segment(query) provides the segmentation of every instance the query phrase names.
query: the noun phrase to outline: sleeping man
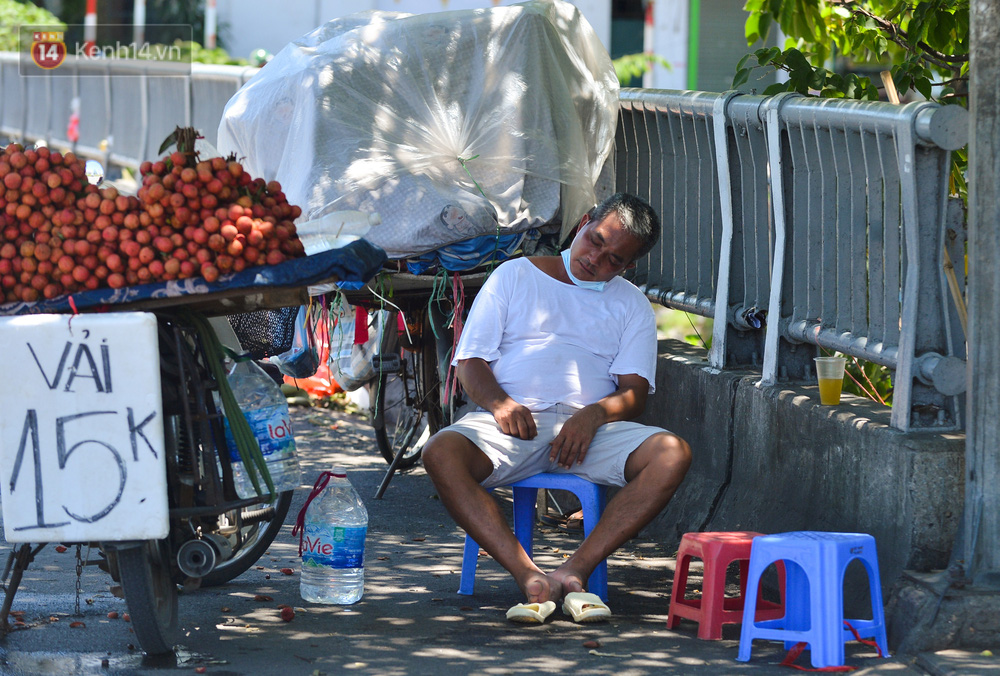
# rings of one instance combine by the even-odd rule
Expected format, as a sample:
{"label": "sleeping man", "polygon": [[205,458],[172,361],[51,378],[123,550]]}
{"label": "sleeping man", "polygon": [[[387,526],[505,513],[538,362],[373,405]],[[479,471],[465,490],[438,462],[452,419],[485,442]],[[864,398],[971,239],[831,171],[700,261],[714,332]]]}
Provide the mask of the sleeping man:
{"label": "sleeping man", "polygon": [[[631,421],[643,412],[648,394],[654,390],[657,340],[653,309],[641,291],[619,275],[648,253],[659,237],[659,220],[651,207],[639,198],[619,192],[582,217],[576,237],[562,255],[512,259],[497,267],[476,297],[452,361],[466,393],[479,408],[433,436],[423,448],[423,461],[442,501],[456,522],[513,576],[527,600],[508,610],[508,619],[521,622],[543,622],[561,600],[565,612],[581,623],[609,618],[610,611],[597,595],[586,593],[584,584],[596,566],[660,513],[684,478],[692,457],[688,443],[666,430]],[[574,554],[553,571],[543,572],[524,551],[486,488],[507,485],[541,472],[567,472],[599,484],[623,487],[608,504],[600,521]]]}

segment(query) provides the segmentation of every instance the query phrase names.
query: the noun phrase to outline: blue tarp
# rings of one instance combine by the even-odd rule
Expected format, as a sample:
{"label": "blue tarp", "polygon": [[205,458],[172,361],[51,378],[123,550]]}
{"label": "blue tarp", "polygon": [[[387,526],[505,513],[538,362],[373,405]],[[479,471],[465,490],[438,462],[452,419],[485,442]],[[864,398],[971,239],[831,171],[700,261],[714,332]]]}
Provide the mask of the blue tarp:
{"label": "blue tarp", "polygon": [[214,282],[208,282],[201,277],[131,286],[118,289],[105,288],[60,296],[52,299],[34,302],[13,302],[0,304],[0,316],[52,313],[72,313],[74,304],[77,310],[128,310],[116,306],[150,299],[205,295],[217,292],[244,289],[250,294],[256,289],[271,287],[304,287],[337,278],[339,287],[346,289],[359,289],[378,272],[387,259],[386,254],[382,249],[364,240],[358,240],[344,247],[274,265],[249,268],[240,272],[221,276]]}

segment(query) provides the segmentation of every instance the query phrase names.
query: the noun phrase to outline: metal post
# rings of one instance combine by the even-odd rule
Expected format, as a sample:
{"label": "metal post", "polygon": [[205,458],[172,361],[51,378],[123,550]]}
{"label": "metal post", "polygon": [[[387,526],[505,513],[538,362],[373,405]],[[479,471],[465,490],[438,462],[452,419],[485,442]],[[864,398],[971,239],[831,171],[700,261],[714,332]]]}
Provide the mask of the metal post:
{"label": "metal post", "polygon": [[1000,282],[1000,266],[995,265],[1000,255],[1000,144],[1000,53],[996,48],[1000,35],[1000,0],[974,0],[970,6],[971,59],[970,84],[971,141],[969,148],[969,378],[964,531],[965,573],[975,584],[993,587],[1000,586],[1000,425],[1000,345],[997,340],[1000,312],[996,300]]}
{"label": "metal post", "polygon": [[133,11],[133,41],[139,49],[145,41],[146,11],[146,0],[134,0]]}
{"label": "metal post", "polygon": [[206,49],[213,49],[216,47],[217,13],[215,0],[206,0],[204,36],[204,45]]}
{"label": "metal post", "polygon": [[87,0],[86,5],[86,11],[84,19],[84,45],[83,52],[88,56],[93,56],[96,48],[97,8],[97,0]]}

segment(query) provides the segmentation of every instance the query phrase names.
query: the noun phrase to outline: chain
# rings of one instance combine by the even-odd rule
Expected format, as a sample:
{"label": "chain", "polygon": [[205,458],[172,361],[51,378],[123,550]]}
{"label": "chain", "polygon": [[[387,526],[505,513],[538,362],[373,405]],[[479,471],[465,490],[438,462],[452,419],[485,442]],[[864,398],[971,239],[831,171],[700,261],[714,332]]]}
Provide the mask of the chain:
{"label": "chain", "polygon": [[81,556],[82,544],[76,544],[76,578],[75,601],[75,616],[81,616],[80,600],[82,589],[81,579],[84,565]]}
{"label": "chain", "polygon": [[81,560],[81,554],[82,544],[76,544],[76,568],[75,611],[75,616],[81,616],[80,601],[82,591],[82,576],[84,568],[89,564],[89,555],[91,551],[91,547],[88,543],[87,556]]}

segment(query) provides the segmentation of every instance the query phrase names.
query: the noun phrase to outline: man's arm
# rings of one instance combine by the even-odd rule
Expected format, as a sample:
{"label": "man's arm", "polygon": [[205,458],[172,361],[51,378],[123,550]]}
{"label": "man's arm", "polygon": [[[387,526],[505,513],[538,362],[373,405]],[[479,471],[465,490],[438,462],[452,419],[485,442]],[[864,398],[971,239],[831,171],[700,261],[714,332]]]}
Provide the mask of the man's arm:
{"label": "man's arm", "polygon": [[534,420],[529,409],[512,399],[499,385],[489,364],[481,358],[471,358],[459,361],[457,368],[457,376],[469,398],[479,406],[491,412],[504,433],[522,439],[533,439],[537,433]]}
{"label": "man's arm", "polygon": [[644,410],[649,387],[648,381],[641,376],[634,374],[618,375],[618,389],[613,393],[575,413],[563,426],[551,445],[550,459],[567,468],[571,467],[574,463],[582,463],[592,440],[600,426],[609,422],[632,419],[640,415]]}

